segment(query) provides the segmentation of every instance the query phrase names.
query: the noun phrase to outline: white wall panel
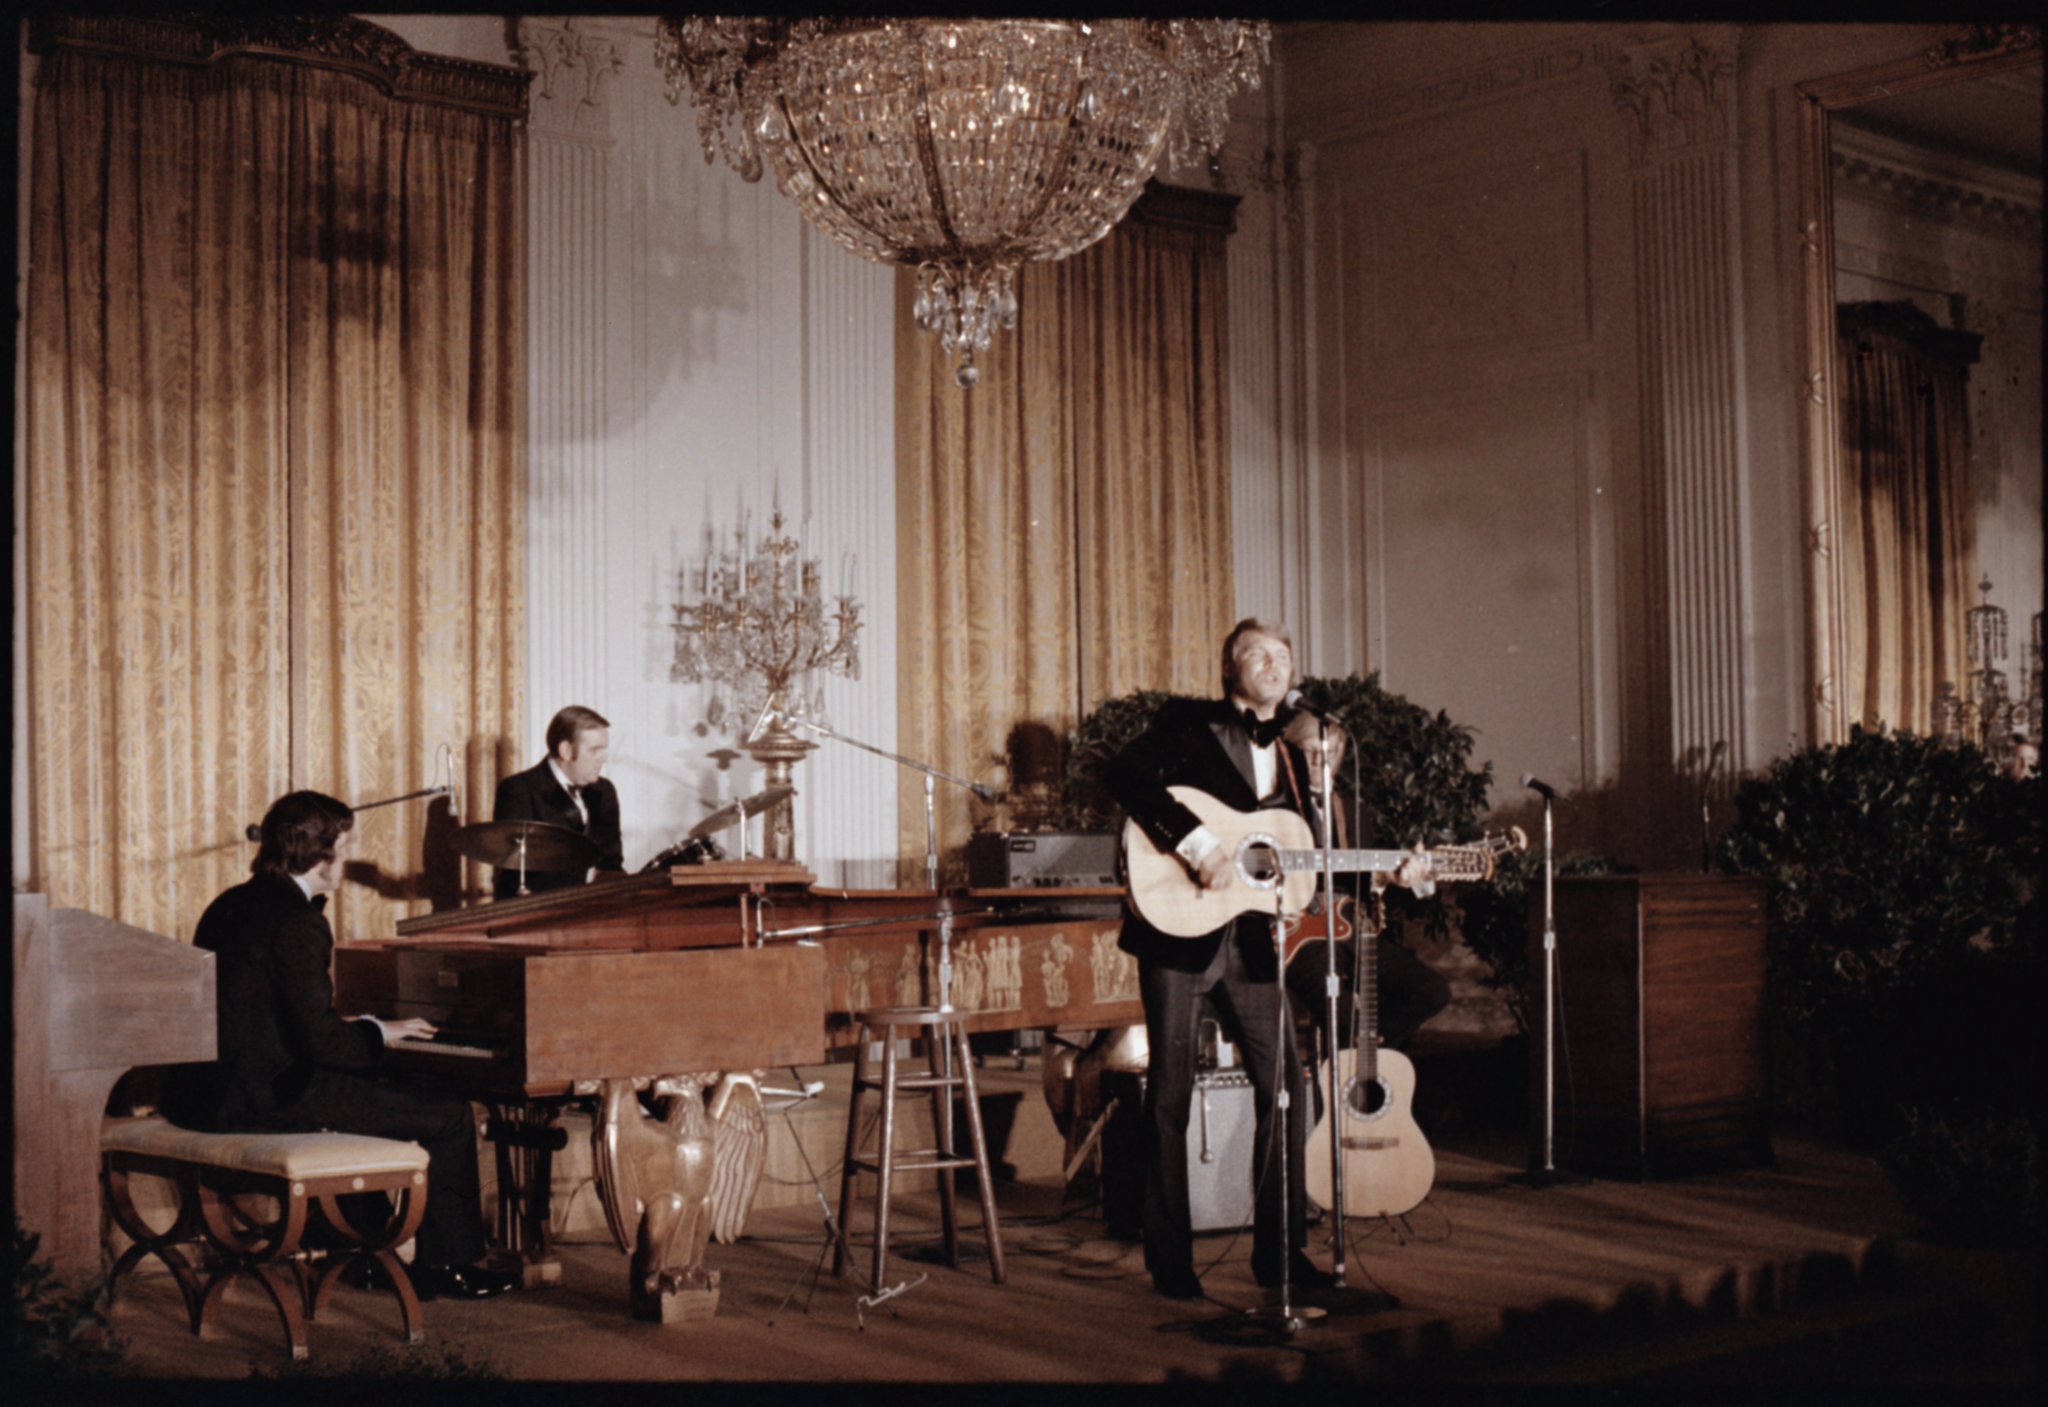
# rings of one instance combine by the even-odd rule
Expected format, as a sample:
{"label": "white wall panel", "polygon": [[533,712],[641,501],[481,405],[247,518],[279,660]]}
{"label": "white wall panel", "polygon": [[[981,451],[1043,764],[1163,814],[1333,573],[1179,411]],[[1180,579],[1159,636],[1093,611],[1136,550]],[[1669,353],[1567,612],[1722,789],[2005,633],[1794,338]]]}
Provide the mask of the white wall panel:
{"label": "white wall panel", "polygon": [[[827,709],[843,730],[886,746],[894,741],[894,467],[891,273],[847,255],[812,234],[768,180],[752,185],[701,155],[693,106],[664,100],[649,20],[522,20],[526,49],[565,66],[535,97],[530,150],[533,455],[527,735],[537,756],[546,719],[563,703],[586,702],[611,718],[628,869],[645,863],[720,803],[758,791],[763,773],[739,748],[711,688],[670,679],[680,571],[718,547],[767,534],[777,506],[833,584],[854,558],[868,627],[861,679],[826,682]],[[842,747],[798,766],[797,854],[824,878],[839,879],[844,862],[876,863],[874,835],[894,832],[862,813],[858,799],[879,789]]]}

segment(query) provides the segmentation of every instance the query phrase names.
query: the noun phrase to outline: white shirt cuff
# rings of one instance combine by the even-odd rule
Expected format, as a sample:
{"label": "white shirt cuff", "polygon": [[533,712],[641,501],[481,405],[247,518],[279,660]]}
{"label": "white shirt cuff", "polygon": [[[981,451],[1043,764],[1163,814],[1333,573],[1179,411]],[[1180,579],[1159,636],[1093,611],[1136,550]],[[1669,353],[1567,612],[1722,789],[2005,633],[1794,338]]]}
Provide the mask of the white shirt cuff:
{"label": "white shirt cuff", "polygon": [[1199,825],[1176,846],[1176,853],[1191,866],[1198,866],[1220,843],[1219,838],[1205,826]]}

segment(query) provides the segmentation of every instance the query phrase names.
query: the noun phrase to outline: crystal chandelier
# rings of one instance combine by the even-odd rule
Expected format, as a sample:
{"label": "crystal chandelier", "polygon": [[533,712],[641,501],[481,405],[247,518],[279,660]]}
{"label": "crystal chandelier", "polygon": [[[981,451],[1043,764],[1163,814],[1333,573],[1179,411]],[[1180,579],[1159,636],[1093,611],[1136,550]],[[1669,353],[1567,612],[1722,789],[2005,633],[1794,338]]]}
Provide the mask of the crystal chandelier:
{"label": "crystal chandelier", "polygon": [[1939,683],[1934,701],[1934,733],[1947,744],[1968,743],[1981,749],[1996,767],[2005,768],[2013,761],[2016,733],[2039,745],[2042,724],[2041,615],[2034,615],[2031,645],[2023,649],[2022,672],[2027,692],[2023,699],[2011,696],[2005,672],[1995,666],[2008,656],[2008,613],[1990,603],[1992,584],[1987,576],[1980,581],[1981,604],[1966,612],[1966,644],[1970,670],[1962,691],[1951,681]]}
{"label": "crystal chandelier", "polygon": [[1221,148],[1235,86],[1256,87],[1271,39],[1264,21],[689,17],[660,19],[655,45],[672,104],[690,87],[707,162],[718,153],[749,182],[771,164],[780,190],[818,228],[855,255],[917,269],[916,320],[938,336],[963,389],[979,379],[974,357],[1017,317],[1016,274],[1022,263],[1063,259],[1102,238],[1121,220],[1165,156],[1175,165]]}

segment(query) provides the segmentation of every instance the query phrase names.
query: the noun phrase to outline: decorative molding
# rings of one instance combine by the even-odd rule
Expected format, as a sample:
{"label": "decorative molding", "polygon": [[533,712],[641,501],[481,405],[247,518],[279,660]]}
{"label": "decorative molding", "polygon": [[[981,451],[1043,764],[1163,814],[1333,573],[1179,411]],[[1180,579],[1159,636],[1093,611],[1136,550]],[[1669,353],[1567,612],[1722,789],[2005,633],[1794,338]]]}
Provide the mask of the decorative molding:
{"label": "decorative molding", "polygon": [[1390,91],[1365,95],[1364,101],[1353,108],[1354,117],[1324,124],[1326,131],[1347,135],[1475,108],[1513,94],[1574,81],[1613,62],[1617,46],[1607,39],[1586,39],[1497,58],[1424,78]]}
{"label": "decorative molding", "polygon": [[1868,199],[1924,218],[1971,223],[1997,234],[2038,243],[2043,231],[2042,205],[1988,191],[1976,183],[1917,172],[1873,157],[1842,151],[1839,144],[1831,159],[1837,198],[1857,198],[1867,192]]}
{"label": "decorative molding", "polygon": [[256,11],[222,10],[139,14],[40,14],[30,22],[29,49],[37,55],[61,50],[173,64],[203,71],[242,55],[270,58],[353,74],[401,100],[498,116],[524,117],[531,75],[511,67],[421,53],[389,29],[349,15],[273,15]]}
{"label": "decorative molding", "polygon": [[1971,25],[1960,34],[1930,46],[1922,55],[1929,68],[1942,68],[1965,62],[2037,50],[2041,44],[2041,31],[2038,25],[2005,23]]}
{"label": "decorative molding", "polygon": [[608,134],[610,129],[609,81],[625,70],[625,46],[619,41],[581,27],[573,17],[557,27],[528,17],[518,20],[515,60],[536,75],[531,107],[535,126],[551,134]]}
{"label": "decorative molding", "polygon": [[1626,119],[1631,161],[1640,164],[1705,144],[1726,141],[1732,129],[1733,53],[1719,47],[1710,48],[1691,36],[1682,36],[1630,46],[1617,54],[1607,66],[1611,96]]}

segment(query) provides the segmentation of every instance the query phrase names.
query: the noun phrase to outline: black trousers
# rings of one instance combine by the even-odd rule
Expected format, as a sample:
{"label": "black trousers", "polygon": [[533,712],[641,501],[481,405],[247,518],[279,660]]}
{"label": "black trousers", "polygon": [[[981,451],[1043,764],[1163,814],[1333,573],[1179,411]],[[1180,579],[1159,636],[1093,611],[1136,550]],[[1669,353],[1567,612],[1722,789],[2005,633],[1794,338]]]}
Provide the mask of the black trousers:
{"label": "black trousers", "polygon": [[[485,1251],[474,1117],[470,1103],[338,1071],[319,1071],[305,1093],[278,1116],[278,1127],[295,1131],[330,1131],[416,1142],[428,1153],[427,1198],[415,1245],[417,1264],[464,1267],[480,1259]],[[342,1198],[344,1215],[359,1223],[378,1214],[355,1197]]]}
{"label": "black trousers", "polygon": [[[1203,973],[1188,973],[1141,961],[1139,980],[1150,1049],[1143,1115],[1146,1139],[1142,1230],[1146,1268],[1156,1277],[1193,1272],[1192,1220],[1187,1172],[1187,1134],[1199,1053],[1199,1010],[1203,996],[1209,998],[1226,1038],[1237,1044],[1242,1068],[1253,1086],[1255,1115],[1253,1264],[1268,1274],[1278,1272],[1285,1249],[1302,1247],[1306,1240],[1304,1150],[1307,1131],[1307,1105],[1290,1012],[1283,1017],[1278,986],[1273,980],[1255,981],[1246,971],[1240,942],[1270,943],[1266,919],[1244,918],[1252,932],[1226,934],[1214,959]],[[1287,1233],[1282,1237],[1280,1159],[1273,1116],[1282,1083],[1291,1092],[1287,1122],[1289,1179]]]}

